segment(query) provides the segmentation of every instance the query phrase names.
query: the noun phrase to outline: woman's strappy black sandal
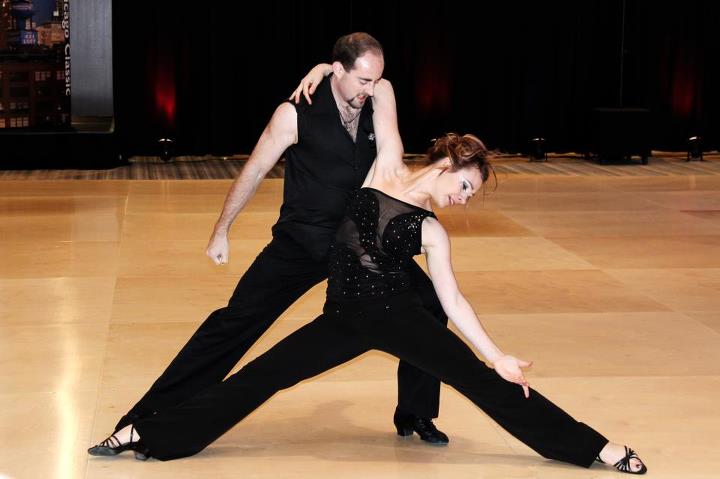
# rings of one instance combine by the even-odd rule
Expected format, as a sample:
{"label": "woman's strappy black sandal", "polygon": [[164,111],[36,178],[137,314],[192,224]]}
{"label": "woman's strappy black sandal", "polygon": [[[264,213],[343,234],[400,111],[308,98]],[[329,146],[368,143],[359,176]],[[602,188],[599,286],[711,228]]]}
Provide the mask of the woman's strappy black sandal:
{"label": "woman's strappy black sandal", "polygon": [[[631,474],[644,474],[647,472],[647,468],[641,458],[637,454],[636,452],[627,446],[624,446],[625,450],[625,456],[614,464],[613,465],[614,468],[621,472]],[[640,470],[632,470],[630,463],[630,459],[635,459],[639,461],[641,466]],[[598,455],[594,461],[604,464],[606,464]]]}
{"label": "woman's strappy black sandal", "polygon": [[142,440],[133,441],[133,435],[135,431],[134,426],[131,426],[129,442],[122,444],[114,433],[98,444],[88,449],[88,454],[95,456],[115,456],[127,450],[130,450],[134,451],[135,459],[140,460],[147,460],[150,456],[149,451],[142,442]]}

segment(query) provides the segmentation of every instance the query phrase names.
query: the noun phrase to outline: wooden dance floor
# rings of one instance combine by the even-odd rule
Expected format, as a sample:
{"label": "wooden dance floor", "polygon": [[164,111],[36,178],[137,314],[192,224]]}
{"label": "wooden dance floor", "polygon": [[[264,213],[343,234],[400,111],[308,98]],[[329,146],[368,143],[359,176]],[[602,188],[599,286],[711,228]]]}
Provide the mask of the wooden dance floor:
{"label": "wooden dance floor", "polygon": [[[0,478],[340,478],[618,478],[619,474],[604,466],[583,469],[543,459],[498,427],[464,397],[443,385],[438,426],[452,437],[449,447],[430,447],[417,438],[402,440],[395,435],[391,421],[396,399],[395,359],[376,351],[278,395],[201,454],[175,462],[135,461],[129,453],[116,458],[88,458],[86,448],[105,437],[117,420],[149,386],[209,312],[225,304],[237,280],[269,238],[281,200],[282,179],[267,179],[233,227],[230,264],[217,268],[203,253],[230,180],[120,180],[0,181],[0,432]],[[656,176],[587,176],[503,173],[496,193],[438,215],[452,235],[454,264],[461,287],[501,348],[536,363],[527,375],[532,386],[614,441],[630,444],[643,456],[653,478],[716,478],[720,473],[720,206],[720,174],[690,174],[680,166],[675,174]],[[325,297],[322,283],[286,312],[240,364],[248,361],[317,315]]]}

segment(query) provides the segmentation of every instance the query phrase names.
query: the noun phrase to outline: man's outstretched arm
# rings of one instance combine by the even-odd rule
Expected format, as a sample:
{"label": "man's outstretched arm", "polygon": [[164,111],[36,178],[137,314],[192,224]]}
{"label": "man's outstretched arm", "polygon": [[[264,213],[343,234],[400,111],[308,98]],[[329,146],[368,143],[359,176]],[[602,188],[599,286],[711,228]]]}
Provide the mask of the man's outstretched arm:
{"label": "man's outstretched arm", "polygon": [[207,248],[206,253],[217,265],[229,262],[228,232],[235,219],[255,193],[259,184],[268,172],[276,163],[287,148],[297,142],[297,113],[294,107],[288,103],[283,103],[275,111],[271,119],[265,128],[242,171],[233,183],[226,197],[222,212],[216,223]]}

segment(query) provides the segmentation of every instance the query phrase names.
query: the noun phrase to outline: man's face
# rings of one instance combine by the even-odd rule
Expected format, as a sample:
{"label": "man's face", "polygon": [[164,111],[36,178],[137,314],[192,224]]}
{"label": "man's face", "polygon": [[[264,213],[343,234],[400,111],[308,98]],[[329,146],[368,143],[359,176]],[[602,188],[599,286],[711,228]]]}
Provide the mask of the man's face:
{"label": "man's face", "polygon": [[341,72],[338,76],[338,90],[343,99],[354,108],[362,108],[366,100],[374,95],[374,88],[377,83],[382,77],[384,66],[384,60],[383,56],[369,51],[356,59],[353,69],[349,71],[344,70],[340,65]]}

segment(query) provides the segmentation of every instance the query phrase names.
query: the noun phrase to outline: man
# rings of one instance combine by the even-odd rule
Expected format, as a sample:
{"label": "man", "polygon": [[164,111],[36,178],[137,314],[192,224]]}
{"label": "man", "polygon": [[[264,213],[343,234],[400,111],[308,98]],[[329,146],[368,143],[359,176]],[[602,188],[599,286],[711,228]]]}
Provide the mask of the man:
{"label": "man", "polygon": [[[229,260],[228,231],[233,221],[254,194],[260,182],[283,154],[286,159],[283,203],[278,221],[273,227],[273,239],[258,256],[239,282],[227,306],[212,313],[200,327],[146,394],[117,424],[116,431],[140,418],[180,403],[208,386],[222,381],[243,355],[273,322],[304,293],[327,277],[327,256],[329,245],[344,214],[350,194],[361,185],[375,158],[372,97],[384,70],[383,50],[379,42],[366,33],[355,33],[339,38],[333,50],[333,76],[317,87],[313,106],[304,101],[297,105],[287,102],[277,108],[242,171],[231,187],[207,248],[207,255],[218,265]],[[393,419],[400,435],[409,435],[416,431],[423,440],[436,444],[448,444],[447,436],[435,428],[431,418],[437,417],[439,402],[439,381],[402,361],[398,370],[399,402]],[[447,319],[433,290],[431,281],[419,267],[415,265],[413,283],[426,308],[444,325]]]}

